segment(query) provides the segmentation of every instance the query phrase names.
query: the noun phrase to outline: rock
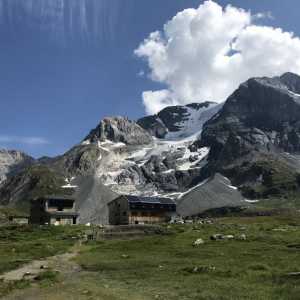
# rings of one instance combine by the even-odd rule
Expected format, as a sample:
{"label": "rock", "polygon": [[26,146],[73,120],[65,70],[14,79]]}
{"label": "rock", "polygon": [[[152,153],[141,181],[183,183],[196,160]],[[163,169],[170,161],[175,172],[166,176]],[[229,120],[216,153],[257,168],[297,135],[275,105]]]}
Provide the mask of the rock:
{"label": "rock", "polygon": [[288,273],[287,276],[292,277],[300,277],[300,272],[290,272],[292,273]]}
{"label": "rock", "polygon": [[46,265],[42,265],[41,264],[40,269],[46,270],[44,269],[48,269],[50,268]]}
{"label": "rock", "polygon": [[192,163],[198,160],[199,158],[199,156],[197,155],[193,155],[189,157],[189,161]]}
{"label": "rock", "polygon": [[196,266],[191,268],[189,267],[184,269],[184,271],[187,271],[189,273],[205,273],[212,272],[216,270],[216,267],[214,266]]}
{"label": "rock", "polygon": [[224,239],[230,240],[234,239],[234,235],[226,235],[225,234]]}
{"label": "rock", "polygon": [[234,235],[227,235],[219,234],[215,234],[211,236],[210,239],[213,240],[231,240],[235,238]]}
{"label": "rock", "polygon": [[83,290],[82,293],[84,295],[88,295],[92,293],[88,290]]}
{"label": "rock", "polygon": [[0,149],[0,185],[5,179],[6,181],[7,176],[13,175],[15,174],[26,167],[27,167],[35,163],[35,159],[34,159],[28,155],[22,152],[14,150],[10,150]]}
{"label": "rock", "polygon": [[167,153],[165,159],[163,161],[164,165],[169,169],[175,169],[176,167],[176,160],[183,157],[185,152],[185,149],[181,149],[183,150],[177,150],[173,152]]}
{"label": "rock", "polygon": [[222,234],[215,234],[210,237],[211,240],[216,240],[214,241],[219,240],[220,240],[224,239],[224,235]]}
{"label": "rock", "polygon": [[102,120],[98,126],[90,132],[90,134],[83,140],[88,142],[94,143],[98,141],[102,141],[109,140],[113,142],[121,142],[127,145],[139,145],[152,144],[153,140],[152,136],[144,129],[134,122],[126,118],[122,117],[109,117]]}
{"label": "rock", "polygon": [[164,138],[167,133],[168,133],[168,129],[167,128],[159,118],[158,116],[147,116],[142,118],[137,121],[137,124],[146,130],[153,136],[154,136],[158,138]]}
{"label": "rock", "polygon": [[246,240],[247,239],[246,234],[242,234],[238,236],[238,239],[241,240]]}
{"label": "rock", "polygon": [[196,247],[204,244],[204,240],[202,238],[198,238],[198,239],[194,241],[193,246],[195,246]]}

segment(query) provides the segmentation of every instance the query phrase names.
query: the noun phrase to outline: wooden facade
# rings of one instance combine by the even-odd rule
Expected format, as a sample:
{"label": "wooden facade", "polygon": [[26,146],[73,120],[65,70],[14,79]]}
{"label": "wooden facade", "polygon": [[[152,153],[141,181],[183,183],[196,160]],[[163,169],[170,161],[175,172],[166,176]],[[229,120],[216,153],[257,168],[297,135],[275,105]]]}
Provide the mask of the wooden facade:
{"label": "wooden facade", "polygon": [[109,223],[112,225],[144,224],[151,224],[162,223],[170,221],[173,216],[176,215],[176,205],[173,200],[168,198],[148,197],[131,196],[127,195],[122,195],[114,200],[108,204],[109,210]]}
{"label": "wooden facade", "polygon": [[44,224],[53,225],[73,225],[77,223],[78,214],[75,210],[75,200],[69,197],[63,196],[49,196],[45,197],[39,198],[31,202],[30,221],[31,224],[35,224],[46,225]]}

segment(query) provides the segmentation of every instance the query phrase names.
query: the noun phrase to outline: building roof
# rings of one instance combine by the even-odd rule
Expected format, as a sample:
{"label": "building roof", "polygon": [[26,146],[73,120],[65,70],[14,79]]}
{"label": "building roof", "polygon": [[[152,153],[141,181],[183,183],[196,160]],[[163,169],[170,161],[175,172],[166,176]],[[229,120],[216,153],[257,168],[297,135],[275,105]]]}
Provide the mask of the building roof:
{"label": "building roof", "polygon": [[175,205],[175,203],[173,199],[162,197],[148,197],[138,196],[128,195],[124,195],[122,196],[126,197],[129,203],[135,203],[152,204],[156,204],[171,205]]}
{"label": "building roof", "polygon": [[45,195],[47,196],[40,197],[36,200],[40,199],[51,200],[70,200],[75,201],[75,200],[72,196],[68,195]]}
{"label": "building roof", "polygon": [[47,211],[47,214],[51,216],[55,216],[60,217],[58,216],[64,217],[62,216],[69,217],[76,217],[74,216],[78,217],[79,215],[79,213],[75,212],[70,212],[54,211],[50,211],[52,212]]}

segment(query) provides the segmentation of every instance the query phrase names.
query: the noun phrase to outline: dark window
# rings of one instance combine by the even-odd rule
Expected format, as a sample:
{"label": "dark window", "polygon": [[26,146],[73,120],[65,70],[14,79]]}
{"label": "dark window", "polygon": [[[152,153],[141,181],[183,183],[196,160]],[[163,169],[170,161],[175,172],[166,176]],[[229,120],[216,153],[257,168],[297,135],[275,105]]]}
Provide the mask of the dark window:
{"label": "dark window", "polygon": [[48,207],[51,208],[63,209],[64,208],[69,209],[73,208],[74,202],[74,200],[68,199],[51,199],[49,200],[48,201]]}

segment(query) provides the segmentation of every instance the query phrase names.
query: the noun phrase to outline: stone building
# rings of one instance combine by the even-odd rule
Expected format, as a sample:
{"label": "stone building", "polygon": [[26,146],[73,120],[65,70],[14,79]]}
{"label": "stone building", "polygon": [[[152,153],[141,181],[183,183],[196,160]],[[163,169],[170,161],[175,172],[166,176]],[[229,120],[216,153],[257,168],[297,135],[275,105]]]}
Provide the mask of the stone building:
{"label": "stone building", "polygon": [[77,219],[79,215],[75,210],[75,201],[73,198],[66,196],[45,196],[47,197],[42,197],[32,201],[31,203],[30,218],[30,224],[38,224],[43,225],[47,224],[52,225],[73,225],[77,223]]}
{"label": "stone building", "polygon": [[176,216],[176,206],[175,202],[171,199],[167,198],[151,197],[145,197],[126,195],[122,195],[112,201],[108,204],[109,212],[109,223],[112,225],[144,224],[149,224],[162,223],[170,221],[173,216]]}

